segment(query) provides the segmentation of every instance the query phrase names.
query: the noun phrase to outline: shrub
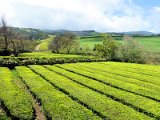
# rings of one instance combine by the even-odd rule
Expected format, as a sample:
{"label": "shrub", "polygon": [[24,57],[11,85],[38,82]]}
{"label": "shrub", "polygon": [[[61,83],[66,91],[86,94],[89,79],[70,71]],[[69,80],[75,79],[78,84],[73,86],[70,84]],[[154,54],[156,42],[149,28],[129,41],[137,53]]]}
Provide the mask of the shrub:
{"label": "shrub", "polygon": [[115,58],[115,54],[117,49],[117,45],[115,40],[110,36],[104,36],[103,44],[102,45],[100,44],[95,45],[95,46],[94,50],[97,51],[97,55],[108,60],[114,60]]}
{"label": "shrub", "polygon": [[125,62],[140,63],[146,63],[146,53],[142,46],[137,42],[139,41],[137,41],[132,38],[128,36],[125,36],[124,38],[124,42],[119,48],[118,57],[121,61]]}

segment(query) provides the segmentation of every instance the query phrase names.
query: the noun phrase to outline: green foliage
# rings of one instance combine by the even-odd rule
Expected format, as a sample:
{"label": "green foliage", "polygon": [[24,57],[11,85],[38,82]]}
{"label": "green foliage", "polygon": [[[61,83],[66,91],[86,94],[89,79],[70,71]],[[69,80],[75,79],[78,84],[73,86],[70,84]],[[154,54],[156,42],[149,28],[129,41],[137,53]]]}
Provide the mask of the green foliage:
{"label": "green foliage", "polygon": [[0,120],[10,120],[12,119],[8,117],[5,112],[1,109],[0,110]]}
{"label": "green foliage", "polygon": [[105,58],[109,60],[114,60],[116,51],[117,49],[117,45],[115,41],[111,36],[107,35],[108,36],[104,36],[103,45],[98,44],[94,46],[96,47],[94,49],[98,52],[98,56],[99,55],[103,58]]}
{"label": "green foliage", "polygon": [[[90,108],[101,113],[101,116],[104,116],[104,119],[110,118],[110,119],[125,119],[125,120],[130,118],[135,119],[151,119],[151,118],[142,114],[137,111],[135,111],[131,108],[127,107],[127,106],[122,104],[118,102],[113,100],[114,99],[109,98],[104,95],[98,93],[77,83],[76,83],[70,79],[67,78],[57,73],[46,69],[41,66],[30,66],[30,68],[40,75],[44,77],[47,81],[55,85],[61,89],[66,91],[68,92],[70,96],[74,96],[79,101],[83,101],[83,103],[87,105]],[[115,118],[115,114],[116,114],[116,118]],[[108,112],[109,110],[109,114]]]}
{"label": "green foliage", "polygon": [[[160,44],[160,37],[132,37],[138,41],[140,45],[144,46],[145,49],[150,52],[160,52],[160,46],[159,48]],[[79,39],[78,40],[80,43],[80,47],[82,47],[86,44],[88,44],[91,49],[93,49],[95,44],[101,44],[102,46],[103,42],[103,38],[102,36],[100,37],[90,36],[92,37],[82,37]],[[117,42],[121,44],[124,42],[123,39],[123,37],[121,36],[116,36],[112,35],[112,38]]]}
{"label": "green foliage", "polygon": [[[139,111],[140,111],[142,107],[144,111],[147,111],[152,113],[156,115],[154,116],[159,116],[160,112],[160,107],[159,103],[156,102],[152,100],[144,98],[144,97],[137,95],[134,94],[126,91],[122,91],[113,87],[109,86],[106,85],[97,81],[95,81],[91,79],[68,71],[57,67],[55,66],[46,66],[48,65],[44,66],[47,67],[49,69],[69,78],[92,89],[98,92],[104,93],[106,96],[111,97],[118,100],[122,103],[127,105],[131,104],[133,108],[136,106],[138,110],[139,107]],[[78,64],[73,65],[75,64],[69,65],[70,68],[71,66],[75,67],[81,71],[83,70],[83,71],[87,70],[91,72],[95,72],[95,71],[101,74],[102,75],[107,76],[111,78],[116,78],[114,79],[121,80],[127,82],[132,82],[133,80],[134,84],[136,80],[137,79],[128,78],[128,81],[126,81],[127,78],[121,76],[115,75],[100,71],[102,69],[97,69],[97,65],[96,67],[91,67],[89,66],[93,66],[97,63],[90,64],[92,63],[76,63]],[[141,83],[136,85],[139,85],[147,87],[147,85],[148,85],[152,86],[150,88],[151,90],[154,86],[154,90],[155,88],[157,90],[155,86],[151,84],[143,83],[145,82],[138,81],[137,83]],[[87,66],[93,69],[85,69]],[[58,66],[62,67],[65,65],[59,65]],[[158,90],[160,90],[160,87],[157,86]],[[151,105],[153,105],[152,108],[154,109],[150,109],[151,107]],[[145,103],[151,103],[149,104],[143,104]],[[114,67],[114,63],[110,65],[113,65]],[[110,64],[109,62],[108,65]]]}
{"label": "green foliage", "polygon": [[50,51],[46,51],[42,52],[38,52],[24,53],[20,54],[20,56],[18,57],[23,58],[54,58],[67,57],[83,57],[81,55],[71,54],[55,54]]}
{"label": "green foliage", "polygon": [[[42,104],[46,117],[54,120],[56,119],[63,120],[87,119],[100,119],[98,116],[94,115],[91,111],[74,101],[69,97],[50,84],[41,77],[30,70],[29,68],[25,67],[16,67],[16,69],[24,81],[29,87],[31,90],[31,91],[35,93],[37,98],[39,99]],[[43,69],[40,69],[39,68],[38,66],[29,66],[32,68],[37,68],[39,69],[38,71],[44,73]],[[48,72],[47,74],[49,75]],[[56,79],[58,79],[57,77]]]}
{"label": "green foliage", "polygon": [[69,54],[73,48],[74,45],[76,44],[77,45],[75,41],[75,35],[72,33],[64,33],[66,34],[61,34],[56,36],[52,42],[50,43],[49,48],[51,50],[55,53],[61,53],[59,52],[64,53],[65,53]]}
{"label": "green foliage", "polygon": [[2,68],[1,66],[0,71],[0,88],[1,92],[0,93],[0,97],[4,103],[5,107],[6,105],[8,109],[8,111],[6,111],[11,113],[13,118],[15,119],[20,118],[18,119],[28,120],[32,120],[33,118],[33,113],[32,100],[28,94],[27,94],[19,88],[13,83],[13,76],[11,72],[8,68]]}
{"label": "green foliage", "polygon": [[[17,82],[19,79],[15,80],[18,76],[28,88],[31,93],[36,99],[39,103],[47,119],[75,120],[76,119],[80,120],[85,119],[97,120],[102,119],[127,120],[133,119],[148,120],[160,119],[160,106],[159,102],[160,98],[159,91],[160,93],[160,66],[150,65],[134,64],[130,63],[108,62],[95,62],[91,63],[62,64],[52,65],[46,65],[42,66],[36,65],[22,66],[16,67],[14,71],[11,72],[8,68],[0,67],[0,119],[4,120],[17,119],[27,120],[34,119],[33,112],[32,100],[31,96],[24,92]],[[11,113],[11,115],[7,113]],[[12,73],[15,72],[16,74]]]}
{"label": "green foliage", "polygon": [[130,37],[126,36],[125,35],[124,42],[120,47],[119,52],[119,58],[123,61],[129,62],[142,63],[146,63],[146,57],[148,56],[146,56],[144,51],[141,45],[139,45],[138,41],[137,41]]}
{"label": "green foliage", "polygon": [[105,61],[105,59],[102,59],[96,58],[92,56],[86,56],[70,55],[66,55],[62,56],[59,54],[56,56],[57,55],[50,57],[47,58],[46,56],[40,57],[6,57],[6,58],[4,57],[0,58],[0,66],[6,66],[4,67],[14,68],[15,66],[28,65],[46,65],[44,64],[48,65],[57,64],[70,63],[83,62],[100,61]]}
{"label": "green foliage", "polygon": [[[113,72],[117,70],[113,69],[109,69],[111,68],[104,66],[106,65],[94,64],[89,64],[86,66],[93,66],[90,68],[94,68],[96,70],[93,70],[93,71],[84,67],[84,68],[76,66],[72,67],[74,65],[70,66],[70,64],[65,64],[67,65],[62,65],[62,68],[66,69],[75,73],[77,73],[86,77],[88,77],[109,85],[116,88],[126,90],[124,91],[132,92],[138,94],[142,96],[149,96],[153,99],[155,99],[159,100],[160,98],[159,92],[155,90],[154,90],[150,87],[149,89],[143,86],[143,83],[141,86],[137,85],[133,82],[126,82],[127,80],[126,81],[122,80],[122,77],[119,81],[119,79],[112,78],[114,77],[107,76],[108,74],[104,76],[105,73],[109,71],[110,74],[116,75],[117,72]],[[123,76],[127,77],[124,75],[123,74],[127,71],[123,71],[119,70],[119,73],[122,72],[122,74],[117,74]],[[141,79],[139,80],[143,81],[143,79],[141,74],[137,74],[137,78],[139,75],[139,79],[141,76]],[[132,75],[129,75],[133,73],[133,72],[127,75],[130,76]],[[146,78],[149,76],[143,76],[144,78],[147,77]],[[99,72],[99,71],[103,71],[104,72]],[[132,78],[134,78],[133,75]],[[155,84],[158,85],[158,83]],[[104,74],[102,73],[105,72]],[[149,78],[148,80],[150,80]],[[154,82],[156,82],[155,80]],[[156,86],[155,88],[157,88]],[[97,68],[99,69],[96,69]]]}
{"label": "green foliage", "polygon": [[23,37],[27,40],[39,40],[46,39],[48,36],[48,34],[38,29],[28,28],[20,28],[14,27],[11,29],[15,29],[13,30],[23,35]]}
{"label": "green foliage", "polygon": [[92,55],[94,54],[90,54],[93,52],[91,48],[90,49],[89,45],[85,44],[83,47],[83,49],[82,47],[80,53],[84,54],[85,55]]}

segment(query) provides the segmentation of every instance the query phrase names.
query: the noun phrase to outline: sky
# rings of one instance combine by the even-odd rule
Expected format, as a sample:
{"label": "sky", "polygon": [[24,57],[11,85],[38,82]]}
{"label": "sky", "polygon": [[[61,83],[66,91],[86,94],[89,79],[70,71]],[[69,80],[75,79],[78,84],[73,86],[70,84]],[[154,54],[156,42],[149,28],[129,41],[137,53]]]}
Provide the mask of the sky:
{"label": "sky", "polygon": [[41,29],[47,29],[56,30],[60,29],[75,30],[95,30],[99,32],[115,32],[138,31],[148,31],[158,33],[160,33],[160,0],[0,0],[0,16],[5,16],[7,21],[8,25],[16,27],[21,27]]}

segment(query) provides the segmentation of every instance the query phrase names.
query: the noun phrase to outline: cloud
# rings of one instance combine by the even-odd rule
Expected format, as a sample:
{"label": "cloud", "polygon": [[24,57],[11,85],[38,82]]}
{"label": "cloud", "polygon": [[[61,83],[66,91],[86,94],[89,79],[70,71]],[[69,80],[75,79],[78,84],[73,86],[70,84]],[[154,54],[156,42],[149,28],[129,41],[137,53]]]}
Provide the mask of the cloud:
{"label": "cloud", "polygon": [[13,26],[26,27],[31,27],[43,29],[58,29],[81,30],[92,29],[103,32],[110,31],[131,31],[140,30],[159,31],[157,25],[159,25],[158,21],[160,18],[156,21],[155,19],[160,12],[160,7],[154,7],[150,10],[147,11],[143,9],[143,7],[137,5],[130,0],[87,0],[86,1],[82,0],[6,0],[0,3],[0,14],[6,13],[5,14],[9,24]]}
{"label": "cloud", "polygon": [[148,20],[150,24],[150,31],[156,32],[160,32],[160,7],[153,7],[149,12]]}

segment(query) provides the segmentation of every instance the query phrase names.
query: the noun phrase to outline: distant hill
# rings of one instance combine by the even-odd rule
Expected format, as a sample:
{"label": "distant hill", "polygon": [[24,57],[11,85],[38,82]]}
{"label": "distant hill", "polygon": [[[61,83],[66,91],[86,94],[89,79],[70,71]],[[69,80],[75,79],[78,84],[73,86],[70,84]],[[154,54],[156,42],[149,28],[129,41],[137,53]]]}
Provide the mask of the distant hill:
{"label": "distant hill", "polygon": [[149,36],[154,35],[156,34],[151,32],[145,31],[133,31],[129,32],[122,32],[122,34],[131,35],[136,35]]}
{"label": "distant hill", "polygon": [[15,31],[23,35],[25,39],[33,40],[44,39],[48,37],[48,34],[42,31],[42,30],[30,28],[24,28],[12,27]]}
{"label": "distant hill", "polygon": [[[22,34],[24,34],[22,35],[26,38],[24,39],[39,40],[48,38],[48,35],[54,35],[63,34],[69,32],[73,33],[77,36],[83,37],[94,36],[99,36],[101,33],[94,30],[90,30],[78,31],[62,30],[43,30],[31,28],[23,28],[13,27],[14,30]],[[160,34],[156,34],[151,32],[145,31],[131,31],[127,32],[106,32],[106,34],[109,34],[116,37],[117,36],[129,35],[130,36],[150,36],[154,35],[156,36],[160,36]]]}
{"label": "distant hill", "polygon": [[91,30],[77,31],[63,30],[43,30],[43,32],[47,32],[46,33],[55,35],[59,34],[63,34],[69,32],[73,33],[77,36],[95,36],[100,34],[101,33],[94,31],[96,30]]}
{"label": "distant hill", "polygon": [[109,34],[120,35],[124,35],[137,36],[147,36],[158,35],[156,34],[151,32],[145,31],[130,31],[128,32],[108,32]]}

